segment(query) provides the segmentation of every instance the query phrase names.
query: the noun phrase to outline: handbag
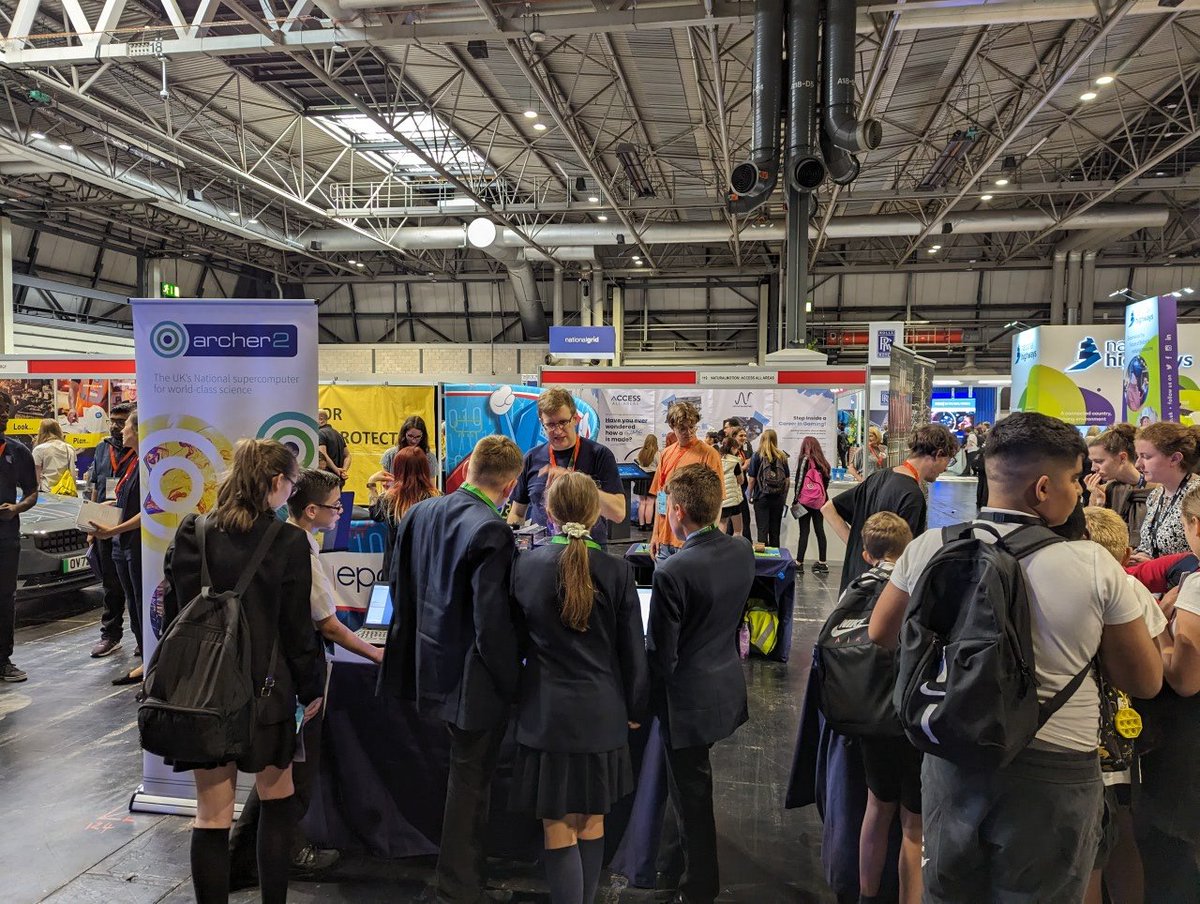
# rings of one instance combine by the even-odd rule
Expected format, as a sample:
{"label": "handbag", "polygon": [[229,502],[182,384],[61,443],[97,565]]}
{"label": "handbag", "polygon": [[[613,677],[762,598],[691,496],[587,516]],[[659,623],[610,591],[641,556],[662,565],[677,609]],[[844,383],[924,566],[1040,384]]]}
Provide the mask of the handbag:
{"label": "handbag", "polygon": [[69,466],[50,490],[51,494],[63,496],[78,497],[78,492],[77,484]]}

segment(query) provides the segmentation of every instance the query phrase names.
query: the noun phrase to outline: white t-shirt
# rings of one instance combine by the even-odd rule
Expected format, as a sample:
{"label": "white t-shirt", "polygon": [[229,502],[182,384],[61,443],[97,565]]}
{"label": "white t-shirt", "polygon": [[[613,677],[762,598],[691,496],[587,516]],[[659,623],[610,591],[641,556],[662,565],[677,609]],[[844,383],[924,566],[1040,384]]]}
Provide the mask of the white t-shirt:
{"label": "white t-shirt", "polygon": [[62,477],[66,470],[74,467],[76,456],[75,450],[62,440],[52,439],[33,447],[32,454],[35,464],[42,472],[39,488],[40,493],[49,493]]}
{"label": "white t-shirt", "polygon": [[[1056,543],[1020,561],[1029,587],[1032,635],[1039,700],[1048,701],[1093,659],[1099,648],[1103,626],[1129,623],[1143,616],[1143,608],[1123,570],[1106,550],[1090,541]],[[1079,689],[1050,719],[1036,735],[1038,741],[1081,752],[1094,751],[1098,745],[1099,693],[1095,680],[1084,680]],[[923,533],[903,552],[890,581],[905,593],[911,593],[928,562],[942,545],[942,531],[935,529]],[[1021,526],[1012,522],[990,525],[1003,535]],[[980,539],[991,540],[991,535],[981,531]]]}
{"label": "white t-shirt", "polygon": [[310,545],[312,578],[310,597],[310,612],[311,618],[315,625],[327,618],[336,616],[336,603],[333,588],[329,578],[319,560],[320,548],[313,533],[306,531]]}
{"label": "white t-shirt", "polygon": [[[1131,575],[1126,576],[1132,588],[1142,607],[1144,619],[1151,637],[1156,638],[1168,627],[1168,621],[1150,591],[1139,581]],[[1200,588],[1196,594],[1200,599]]]}
{"label": "white t-shirt", "polygon": [[1187,575],[1180,586],[1175,605],[1176,608],[1200,616],[1200,579],[1194,578],[1195,572]]}

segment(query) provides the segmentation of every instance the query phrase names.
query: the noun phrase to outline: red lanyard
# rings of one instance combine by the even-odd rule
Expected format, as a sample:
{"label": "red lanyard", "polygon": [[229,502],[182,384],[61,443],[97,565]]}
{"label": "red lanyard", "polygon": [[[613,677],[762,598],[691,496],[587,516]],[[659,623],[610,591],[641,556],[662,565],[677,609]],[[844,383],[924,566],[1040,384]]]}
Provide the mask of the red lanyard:
{"label": "red lanyard", "polygon": [[122,457],[118,463],[113,447],[110,444],[109,450],[111,469],[111,473],[116,475],[121,468],[125,466],[130,456],[134,455],[134,449],[124,450]]}
{"label": "red lanyard", "polygon": [[902,463],[901,467],[906,469],[916,481],[920,484],[920,477],[916,469],[908,460]]}
{"label": "red lanyard", "polygon": [[136,455],[131,455],[129,467],[128,465],[124,474],[118,482],[115,494],[119,496],[122,489],[131,476],[136,472],[138,465],[138,459]]}
{"label": "red lanyard", "polygon": [[0,458],[2,458],[6,450],[7,446],[7,442],[6,440],[0,444]]}
{"label": "red lanyard", "polygon": [[[570,465],[570,470],[574,471],[575,469],[581,443],[581,437],[577,434],[576,441]],[[557,467],[557,462],[554,448],[548,444],[550,461],[553,467]]]}

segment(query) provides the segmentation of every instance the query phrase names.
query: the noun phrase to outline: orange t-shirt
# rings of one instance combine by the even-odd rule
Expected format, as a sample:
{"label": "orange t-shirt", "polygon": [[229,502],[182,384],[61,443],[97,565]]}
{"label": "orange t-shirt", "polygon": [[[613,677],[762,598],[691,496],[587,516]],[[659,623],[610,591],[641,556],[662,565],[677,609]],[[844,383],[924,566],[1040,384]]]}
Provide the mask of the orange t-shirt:
{"label": "orange t-shirt", "polygon": [[[679,467],[695,464],[706,465],[714,471],[724,484],[724,476],[719,453],[716,449],[697,439],[686,449],[675,443],[662,452],[659,466],[650,488],[651,495],[655,495],[665,487],[674,470]],[[664,515],[656,515],[652,537],[652,542],[675,546],[682,545],[671,530],[668,518]]]}

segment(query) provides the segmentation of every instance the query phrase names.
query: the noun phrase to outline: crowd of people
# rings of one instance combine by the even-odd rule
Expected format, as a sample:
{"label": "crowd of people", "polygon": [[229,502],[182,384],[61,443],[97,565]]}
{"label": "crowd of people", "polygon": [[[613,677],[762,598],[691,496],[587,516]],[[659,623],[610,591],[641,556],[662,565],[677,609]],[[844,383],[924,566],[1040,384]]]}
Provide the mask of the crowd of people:
{"label": "crowd of people", "polygon": [[[886,723],[842,732],[861,765],[866,797],[855,851],[833,852],[857,863],[853,888],[836,888],[840,901],[881,901],[893,873],[901,902],[1181,902],[1200,901],[1200,582],[1189,579],[1200,553],[1200,429],[1180,424],[1118,425],[1088,435],[1045,414],[1017,413],[995,424],[979,448],[989,496],[973,521],[928,531],[927,488],[959,453],[959,438],[938,423],[914,430],[905,459],[893,467],[878,459],[884,438],[868,435],[859,458],[870,474],[831,498],[831,463],[813,436],[791,457],[768,428],[751,449],[745,425],[731,417],[709,443],[696,435],[701,413],[686,400],[669,406],[667,441],[648,438],[636,458],[648,477],[634,488],[637,523],[649,529],[654,571],[646,622],[630,564],[604,549],[609,523],[629,517],[612,450],[581,435],[572,394],[552,387],[536,405],[547,441],[524,454],[510,438],[487,435],[473,448],[461,487],[439,491],[425,423],[410,417],[369,483],[372,517],[388,527],[385,572],[395,611],[385,647],[371,645],[340,623],[315,539],[338,523],[350,452],[322,431],[319,468],[304,471],[288,448],[269,440],[240,441],[211,513],[184,518],[166,555],[162,643],[145,676],[145,692],[157,706],[189,680],[188,627],[197,600],[238,598],[243,614],[253,718],[243,744],[213,757],[164,755],[174,770],[193,772],[198,803],[190,856],[197,902],[226,902],[231,889],[258,882],[264,903],[286,901],[289,870],[330,865],[299,830],[319,765],[327,641],[380,664],[379,689],[446,723],[452,742],[435,892],[444,901],[478,901],[487,886],[485,835],[502,740],[512,722],[517,743],[508,806],[542,822],[542,864],[554,904],[591,904],[602,873],[606,815],[635,787],[628,734],[656,716],[664,740],[671,838],[658,862],[679,864],[664,880],[677,901],[711,903],[720,892],[710,750],[750,718],[736,640],[755,572],[749,510],[761,544],[778,546],[785,511],[799,519],[801,568],[811,530],[817,538],[816,572],[827,571],[825,521],[847,546],[839,591],[864,612],[824,636],[860,631],[896,671],[926,678],[884,690]],[[120,521],[91,535],[106,571],[99,658],[119,648],[124,614],[140,640],[141,604],[137,412],[113,409],[113,433],[98,446],[84,492],[120,508]],[[2,438],[11,401],[0,394],[0,678],[25,678],[11,661],[18,519],[57,478],[53,448],[40,456]],[[1012,679],[1031,690],[1034,719],[992,762],[963,755],[953,741],[973,738],[980,758],[1011,714],[987,693]],[[981,611],[1005,642],[985,647],[960,632]],[[234,828],[236,772],[255,775],[255,791]],[[543,526],[547,541],[519,553],[513,528]],[[834,795],[848,774],[830,772],[824,793]],[[1014,640],[996,625],[1012,618]]]}

